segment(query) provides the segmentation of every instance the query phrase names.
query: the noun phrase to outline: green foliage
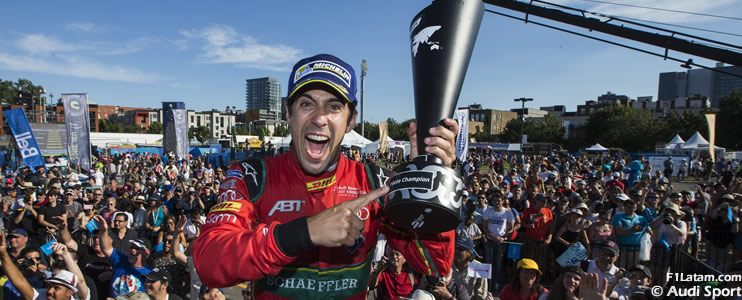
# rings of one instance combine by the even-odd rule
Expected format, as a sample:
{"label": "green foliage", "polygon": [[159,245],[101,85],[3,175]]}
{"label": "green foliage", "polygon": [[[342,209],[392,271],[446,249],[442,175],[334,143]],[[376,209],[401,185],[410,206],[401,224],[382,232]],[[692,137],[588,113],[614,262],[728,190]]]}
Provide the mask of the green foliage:
{"label": "green foliage", "polygon": [[[368,139],[374,141],[380,138],[379,128],[377,123],[371,123],[367,121],[364,121],[365,126],[364,127],[364,132],[363,136]],[[362,124],[358,123],[354,126],[353,130],[359,133],[360,135],[361,131],[361,125]]]}
{"label": "green foliage", "polygon": [[163,132],[163,124],[159,122],[152,122],[149,126],[147,133],[154,134],[162,134]]}
{"label": "green foliage", "polygon": [[250,135],[249,129],[247,128],[236,128],[236,134],[239,135]]}
{"label": "green foliage", "polygon": [[697,114],[690,111],[685,111],[681,114],[673,111],[666,115],[659,125],[660,129],[658,133],[658,142],[665,142],[671,139],[677,134],[687,139],[697,131],[708,137],[708,128],[706,119],[704,113],[710,112],[710,110],[705,110]]}
{"label": "green foliage", "polygon": [[27,93],[31,93],[34,100],[40,99],[41,95],[41,91],[45,89],[40,85],[34,85],[30,80],[24,79],[18,79],[18,81],[14,83],[15,82],[4,80],[0,80],[0,103],[5,104],[19,104],[14,102],[18,96],[20,92]]}
{"label": "green foliage", "polygon": [[[733,93],[721,99],[719,103],[719,111],[717,115],[716,126],[716,142],[719,146],[728,148],[726,150],[738,150],[742,149],[742,93],[735,91]],[[700,132],[708,136],[707,132]]]}
{"label": "green foliage", "polygon": [[[109,120],[105,119],[100,119],[98,120],[99,130],[101,132],[105,132],[120,133],[124,132],[124,127],[123,125],[114,123]],[[92,124],[91,127],[93,127]]]}
{"label": "green foliage", "polygon": [[262,127],[257,130],[258,136],[258,137],[261,141],[265,141],[264,140],[266,136],[270,136],[270,132],[267,128],[263,127]]}
{"label": "green foliage", "polygon": [[475,126],[475,133],[470,133],[469,136],[470,137],[474,138],[476,142],[480,143],[483,142],[489,142],[491,141],[490,137],[485,131],[480,128],[480,126]]}
{"label": "green foliage", "polygon": [[193,128],[189,128],[188,131],[188,137],[189,141],[193,139],[196,139],[199,143],[203,144],[204,143],[210,138],[211,138],[211,132],[209,128],[205,126],[198,126],[200,127]]}
{"label": "green foliage", "polygon": [[[524,132],[528,137],[528,143],[556,143],[564,146],[566,143],[566,139],[564,137],[565,131],[560,120],[548,113],[545,117],[538,120],[526,121],[524,131]],[[521,140],[521,130],[522,122],[520,118],[516,118],[508,121],[501,137],[504,142],[509,143],[519,143]]]}
{"label": "green foliage", "polygon": [[287,126],[276,126],[275,129],[273,136],[283,137],[287,136],[290,132]]}
{"label": "green foliage", "polygon": [[607,147],[620,147],[630,152],[654,151],[655,142],[660,140],[658,134],[663,128],[663,124],[651,118],[649,110],[639,110],[628,107],[620,106],[610,106],[597,111],[591,114],[586,124],[586,141],[590,144],[599,143]]}

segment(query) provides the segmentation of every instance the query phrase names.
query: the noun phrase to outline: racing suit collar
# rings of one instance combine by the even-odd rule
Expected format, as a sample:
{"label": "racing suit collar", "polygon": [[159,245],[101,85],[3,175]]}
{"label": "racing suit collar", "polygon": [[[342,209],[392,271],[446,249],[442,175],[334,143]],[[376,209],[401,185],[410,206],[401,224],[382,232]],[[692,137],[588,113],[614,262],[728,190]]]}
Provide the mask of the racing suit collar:
{"label": "racing suit collar", "polygon": [[[347,167],[348,159],[341,154],[339,154],[338,162],[334,164],[325,172],[319,175],[313,175],[305,172],[299,163],[292,148],[287,154],[292,159],[289,159],[291,168],[295,171],[295,174],[300,174],[302,177],[302,181],[306,182],[308,187],[308,192],[316,192],[321,191],[335,183],[336,179],[335,176],[338,170],[342,170]],[[314,185],[314,188],[310,187]]]}

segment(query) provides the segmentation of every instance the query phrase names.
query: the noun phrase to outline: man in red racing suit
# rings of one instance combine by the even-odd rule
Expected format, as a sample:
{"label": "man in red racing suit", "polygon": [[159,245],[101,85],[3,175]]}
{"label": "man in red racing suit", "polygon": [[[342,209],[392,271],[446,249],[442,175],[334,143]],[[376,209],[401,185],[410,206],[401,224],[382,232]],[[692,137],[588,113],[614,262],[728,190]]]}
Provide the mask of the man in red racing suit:
{"label": "man in red racing suit", "polygon": [[[338,161],[316,174],[309,173],[302,163],[306,153],[316,154],[319,150],[303,150],[298,143],[304,143],[299,128],[292,128],[293,149],[285,154],[261,160],[250,160],[233,163],[219,189],[218,204],[212,207],[193,250],[195,265],[201,281],[210,288],[230,286],[247,281],[253,281],[253,297],[261,299],[297,298],[302,299],[365,299],[372,259],[379,233],[385,234],[389,245],[402,253],[412,268],[428,276],[441,277],[448,275],[452,264],[454,248],[454,231],[437,234],[420,234],[395,228],[385,221],[383,214],[385,187],[389,172],[377,166],[361,164],[345,157],[338,151],[328,158]],[[363,225],[348,226],[350,232],[338,246],[315,246],[316,233],[312,224],[325,216],[335,217],[345,212],[348,218],[335,223],[356,222]],[[456,127],[455,121],[446,118],[445,124],[455,128],[439,140],[449,144],[438,143],[448,161],[452,161]],[[313,105],[325,105],[312,93],[299,97],[290,118],[290,126],[297,125],[296,110]],[[343,67],[352,73],[352,68],[338,59],[325,55],[321,63],[334,62],[335,66],[320,65],[325,69]],[[339,146],[340,141],[329,140],[334,145]],[[355,92],[354,85],[344,87]],[[290,80],[289,92],[291,97],[292,89]],[[292,77],[298,72],[296,65]]]}

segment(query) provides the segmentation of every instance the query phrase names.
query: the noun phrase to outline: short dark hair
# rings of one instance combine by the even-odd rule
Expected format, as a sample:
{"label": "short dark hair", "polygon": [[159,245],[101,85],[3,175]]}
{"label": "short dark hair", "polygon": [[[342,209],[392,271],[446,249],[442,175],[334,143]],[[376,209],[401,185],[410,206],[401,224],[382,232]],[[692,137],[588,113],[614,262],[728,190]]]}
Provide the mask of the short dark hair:
{"label": "short dark hair", "polygon": [[[293,105],[297,98],[301,96],[304,91],[314,89],[321,89],[329,91],[335,95],[340,99],[344,98],[336,93],[338,92],[331,91],[330,89],[325,89],[326,85],[322,83],[310,83],[298,90],[294,94],[295,96],[287,100],[287,110],[289,114],[293,114]],[[351,119],[356,110],[356,102],[351,103],[347,101],[342,101],[350,108],[348,119],[347,121],[350,122]]]}

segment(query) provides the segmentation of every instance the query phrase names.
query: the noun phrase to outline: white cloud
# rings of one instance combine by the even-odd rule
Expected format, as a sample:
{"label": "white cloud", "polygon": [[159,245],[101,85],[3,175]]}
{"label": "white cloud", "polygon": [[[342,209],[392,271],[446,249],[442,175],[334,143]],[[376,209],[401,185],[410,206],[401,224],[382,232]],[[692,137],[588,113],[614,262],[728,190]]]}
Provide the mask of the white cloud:
{"label": "white cloud", "polygon": [[97,63],[81,57],[75,56],[55,55],[54,61],[42,57],[27,55],[12,55],[5,53],[0,53],[0,68],[18,71],[36,72],[101,80],[146,83],[157,81],[161,79],[159,75],[120,66],[110,66]]}
{"label": "white cloud", "polygon": [[226,63],[235,64],[238,66],[282,71],[301,57],[302,51],[296,48],[284,45],[276,44],[272,45],[262,44],[251,36],[239,33],[231,27],[224,25],[215,25],[204,29],[184,30],[179,32],[186,38],[191,39],[202,40],[206,42],[202,48],[203,52],[200,55],[200,62],[207,63]]}
{"label": "white cloud", "polygon": [[40,54],[44,55],[55,52],[69,52],[78,51],[84,47],[78,44],[67,43],[57,39],[58,38],[51,37],[41,34],[26,34],[16,41],[16,46],[20,49],[28,53],[35,54]]}
{"label": "white cloud", "polygon": [[91,22],[72,22],[65,24],[65,29],[69,31],[90,32],[94,32],[98,33],[106,31],[106,26],[103,26],[97,25]]}
{"label": "white cloud", "polygon": [[[580,0],[556,0],[555,3],[567,4],[569,6],[582,8],[586,10],[616,16],[635,18],[649,21],[662,22],[677,24],[682,24],[712,22],[722,20],[717,18],[694,15],[637,7],[588,2]],[[648,7],[707,14],[725,15],[726,9],[734,7],[738,1],[734,0],[719,0],[709,1],[687,0],[607,0],[606,2],[618,3],[628,5]]]}

